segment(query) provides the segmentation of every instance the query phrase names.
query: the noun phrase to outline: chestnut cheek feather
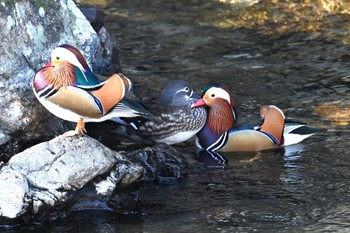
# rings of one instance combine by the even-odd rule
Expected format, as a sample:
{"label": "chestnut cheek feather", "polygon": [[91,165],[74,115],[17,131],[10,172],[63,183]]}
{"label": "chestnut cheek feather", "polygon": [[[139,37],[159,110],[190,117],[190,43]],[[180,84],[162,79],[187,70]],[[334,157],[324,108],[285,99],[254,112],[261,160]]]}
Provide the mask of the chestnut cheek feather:
{"label": "chestnut cheek feather", "polygon": [[53,88],[58,89],[62,87],[72,86],[75,82],[74,70],[74,66],[68,63],[68,62],[64,62],[62,66],[56,67],[46,67],[42,70],[43,74],[44,81],[53,86]]}
{"label": "chestnut cheek feather", "polygon": [[208,123],[210,129],[217,134],[222,134],[226,132],[232,128],[234,124],[234,119],[230,105],[227,101],[220,101],[220,102],[210,108],[209,113],[208,119]]}

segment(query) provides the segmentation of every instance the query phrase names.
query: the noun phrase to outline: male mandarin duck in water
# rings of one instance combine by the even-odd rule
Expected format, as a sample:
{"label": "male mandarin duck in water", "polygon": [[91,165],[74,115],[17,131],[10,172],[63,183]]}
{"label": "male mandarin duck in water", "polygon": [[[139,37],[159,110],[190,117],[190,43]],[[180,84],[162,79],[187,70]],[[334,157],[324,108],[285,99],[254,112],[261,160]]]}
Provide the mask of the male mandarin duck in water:
{"label": "male mandarin duck in water", "polygon": [[196,144],[197,148],[212,151],[226,152],[235,151],[257,151],[271,149],[298,143],[303,140],[312,135],[314,133],[304,135],[296,134],[297,130],[305,125],[299,124],[285,124],[285,117],[283,112],[277,107],[272,105],[268,106],[263,106],[259,112],[263,120],[262,124],[258,127],[245,127],[237,129],[233,129],[233,125],[235,121],[235,114],[232,110],[231,102],[232,98],[226,90],[217,86],[207,88],[202,98],[193,104],[192,107],[207,106],[208,112],[207,121],[205,125],[197,134]]}
{"label": "male mandarin duck in water", "polygon": [[33,90],[36,97],[45,108],[58,117],[67,121],[78,122],[75,131],[67,132],[66,136],[85,133],[85,122],[101,122],[107,120],[113,120],[117,122],[126,124],[120,117],[129,118],[138,117],[142,116],[147,117],[152,114],[142,106],[135,98],[131,92],[132,84],[130,80],[121,74],[115,74],[104,80],[99,79],[91,70],[80,51],[76,48],[70,45],[60,45],[51,52],[51,61],[38,70],[33,80]]}
{"label": "male mandarin duck in water", "polygon": [[135,130],[122,128],[122,126],[110,123],[105,125],[110,127],[109,131],[121,136],[126,135],[134,140],[150,144],[161,142],[171,145],[183,142],[196,135],[196,133],[205,125],[207,113],[204,107],[193,108],[190,106],[200,98],[193,90],[189,83],[181,80],[175,80],[163,88],[158,99],[154,101],[144,101],[143,103],[152,113],[155,116],[151,118],[142,118],[137,121],[133,120],[132,124],[135,124]]}

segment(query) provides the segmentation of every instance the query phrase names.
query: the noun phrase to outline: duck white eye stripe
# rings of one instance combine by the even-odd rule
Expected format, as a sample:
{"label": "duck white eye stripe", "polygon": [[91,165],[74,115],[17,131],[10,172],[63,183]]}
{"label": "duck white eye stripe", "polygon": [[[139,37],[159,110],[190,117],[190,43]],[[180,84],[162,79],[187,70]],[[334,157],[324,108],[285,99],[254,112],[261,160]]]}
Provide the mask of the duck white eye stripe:
{"label": "duck white eye stripe", "polygon": [[[185,89],[189,87],[184,87],[186,88],[181,89],[174,93],[176,93],[176,94],[181,92],[185,92],[189,91]],[[193,90],[192,91],[193,93]],[[192,94],[192,93],[191,92],[191,94]]]}
{"label": "duck white eye stripe", "polygon": [[56,47],[52,52],[52,59],[59,57],[61,61],[62,60],[66,61],[76,66],[82,70],[82,71],[86,71],[85,70],[82,65],[74,54],[75,53],[73,53],[67,49],[59,47]]}
{"label": "duck white eye stripe", "polygon": [[88,80],[84,72],[85,72],[85,70],[82,65],[77,58],[72,52],[68,50],[67,56],[68,55],[66,60],[76,66],[81,70],[84,77],[87,82],[88,82]]}
{"label": "duck white eye stripe", "polygon": [[228,93],[224,90],[221,88],[215,87],[213,87],[209,89],[210,91],[210,93],[215,93],[215,96],[226,100],[231,104],[231,101],[229,93]]}

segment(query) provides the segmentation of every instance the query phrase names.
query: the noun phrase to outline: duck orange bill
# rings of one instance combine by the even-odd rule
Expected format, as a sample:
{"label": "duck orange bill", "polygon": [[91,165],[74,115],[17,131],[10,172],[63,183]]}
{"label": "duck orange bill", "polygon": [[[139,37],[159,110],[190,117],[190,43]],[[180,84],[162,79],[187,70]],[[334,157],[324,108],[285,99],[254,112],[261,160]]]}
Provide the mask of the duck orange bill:
{"label": "duck orange bill", "polygon": [[206,104],[203,98],[200,99],[196,101],[196,102],[191,105],[191,107],[197,107],[206,105]]}

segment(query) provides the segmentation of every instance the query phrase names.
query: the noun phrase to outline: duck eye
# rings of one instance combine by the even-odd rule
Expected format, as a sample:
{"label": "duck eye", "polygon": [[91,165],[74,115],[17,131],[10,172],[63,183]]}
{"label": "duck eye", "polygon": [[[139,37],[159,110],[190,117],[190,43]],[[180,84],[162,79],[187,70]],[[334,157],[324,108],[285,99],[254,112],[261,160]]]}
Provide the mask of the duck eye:
{"label": "duck eye", "polygon": [[214,98],[215,96],[215,94],[210,94],[212,95],[210,96]]}
{"label": "duck eye", "polygon": [[58,56],[56,56],[56,60],[60,60],[60,57]]}
{"label": "duck eye", "polygon": [[189,91],[189,87],[185,87],[185,89],[184,89],[186,92]]}

